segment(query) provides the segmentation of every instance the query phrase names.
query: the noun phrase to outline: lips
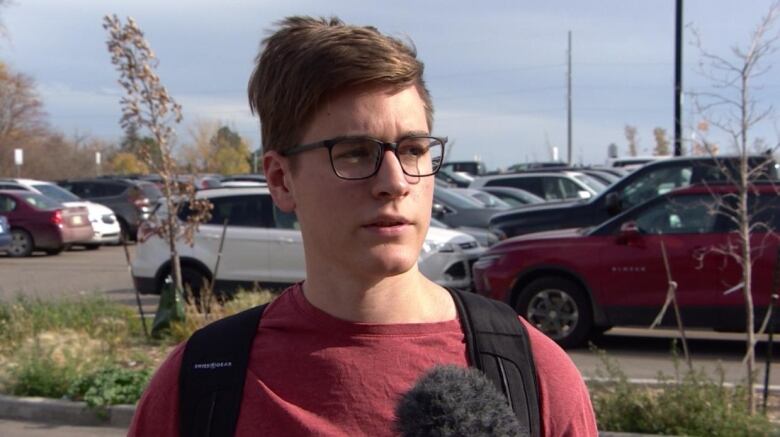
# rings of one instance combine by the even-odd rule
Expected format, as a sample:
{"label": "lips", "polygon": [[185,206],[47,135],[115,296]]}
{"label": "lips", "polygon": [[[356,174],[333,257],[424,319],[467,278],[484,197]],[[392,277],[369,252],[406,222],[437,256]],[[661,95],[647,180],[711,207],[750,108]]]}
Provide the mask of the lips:
{"label": "lips", "polygon": [[371,228],[390,228],[399,227],[411,224],[411,222],[403,217],[399,216],[384,216],[373,219],[362,227]]}

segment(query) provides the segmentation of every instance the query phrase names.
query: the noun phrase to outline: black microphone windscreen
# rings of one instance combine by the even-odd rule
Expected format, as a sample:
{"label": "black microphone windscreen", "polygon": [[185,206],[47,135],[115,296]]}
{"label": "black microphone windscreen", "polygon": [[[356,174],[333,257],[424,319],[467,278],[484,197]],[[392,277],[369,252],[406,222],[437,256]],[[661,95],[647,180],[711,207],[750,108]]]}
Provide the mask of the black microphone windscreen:
{"label": "black microphone windscreen", "polygon": [[523,430],[504,396],[498,391],[493,383],[479,370],[448,365],[435,367],[421,378],[408,392],[404,394],[396,407],[396,430],[404,437],[443,437],[466,436],[472,437],[503,436],[511,437],[528,435],[527,430]]}

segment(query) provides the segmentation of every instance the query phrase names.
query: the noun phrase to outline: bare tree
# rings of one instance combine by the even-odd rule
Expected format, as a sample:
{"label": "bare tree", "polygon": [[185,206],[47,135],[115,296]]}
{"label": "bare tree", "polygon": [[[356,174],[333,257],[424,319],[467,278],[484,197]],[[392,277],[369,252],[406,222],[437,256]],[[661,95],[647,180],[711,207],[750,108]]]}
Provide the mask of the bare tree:
{"label": "bare tree", "polygon": [[[777,238],[767,222],[758,222],[756,218],[760,212],[751,206],[751,196],[757,180],[764,179],[770,165],[775,165],[771,155],[777,151],[778,145],[771,146],[751,136],[754,128],[761,123],[769,121],[774,113],[772,106],[760,106],[753,93],[758,86],[754,81],[768,72],[770,68],[766,63],[768,57],[777,50],[776,45],[780,36],[773,28],[780,13],[780,2],[775,2],[754,30],[746,47],[733,46],[728,57],[705,50],[699,33],[693,27],[694,44],[701,53],[700,72],[711,82],[712,90],[694,93],[696,107],[706,121],[707,130],[710,126],[725,134],[738,156],[739,167],[735,172],[722,161],[715,161],[724,179],[736,188],[736,194],[717,197],[712,212],[724,215],[734,224],[736,231],[729,235],[726,243],[710,249],[700,255],[700,262],[710,254],[719,254],[734,260],[741,268],[741,282],[728,291],[742,290],[745,304],[747,347],[745,359],[749,392],[748,400],[751,413],[756,411],[753,391],[756,341],[752,273],[754,259],[763,249],[763,243],[751,241],[751,234],[767,232],[769,238]],[[717,151],[707,139],[703,138],[701,146],[714,157]],[[750,158],[756,154],[758,147],[768,156],[762,164]]]}
{"label": "bare tree", "polygon": [[[103,27],[110,33],[107,43],[111,58],[120,75],[119,83],[126,93],[120,101],[123,113],[119,124],[125,129],[147,129],[154,141],[140,142],[138,153],[149,169],[161,176],[167,212],[158,229],[159,235],[167,240],[171,257],[171,273],[177,290],[183,290],[180,261],[176,245],[177,238],[182,235],[190,243],[199,223],[208,219],[211,203],[206,199],[195,199],[193,184],[179,181],[177,164],[172,155],[171,145],[174,133],[172,125],[181,121],[181,107],[168,93],[155,72],[158,62],[136,21],[129,17],[124,26],[117,16],[104,16]],[[176,214],[179,204],[187,200],[192,213],[188,218],[188,223],[182,228]]]}

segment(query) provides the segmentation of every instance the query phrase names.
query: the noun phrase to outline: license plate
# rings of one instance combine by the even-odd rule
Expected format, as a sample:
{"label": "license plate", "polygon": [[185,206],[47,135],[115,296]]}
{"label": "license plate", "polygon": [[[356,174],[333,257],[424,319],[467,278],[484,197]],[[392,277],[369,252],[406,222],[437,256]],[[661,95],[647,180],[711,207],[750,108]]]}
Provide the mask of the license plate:
{"label": "license plate", "polygon": [[72,220],[72,224],[77,225],[81,225],[82,223],[82,217],[80,216],[74,216]]}

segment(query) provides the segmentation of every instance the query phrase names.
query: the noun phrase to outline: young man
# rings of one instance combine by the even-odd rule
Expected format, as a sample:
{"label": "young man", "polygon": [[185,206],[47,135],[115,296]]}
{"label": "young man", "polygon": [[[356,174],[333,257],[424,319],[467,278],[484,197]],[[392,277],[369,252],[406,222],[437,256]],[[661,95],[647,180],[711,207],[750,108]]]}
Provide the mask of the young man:
{"label": "young man", "polygon": [[[277,435],[378,436],[393,435],[393,410],[399,398],[424,373],[437,364],[468,366],[463,332],[451,294],[422,276],[416,264],[429,224],[435,173],[442,161],[446,140],[432,133],[433,107],[423,79],[423,67],[413,48],[370,27],[347,26],[339,20],[292,17],[281,22],[278,30],[267,39],[249,83],[250,105],[261,117],[264,172],[277,207],[297,214],[304,242],[307,280],[288,289],[265,310],[252,345],[235,435]],[[543,436],[596,436],[597,431],[587,389],[568,356],[543,334],[527,326],[536,369]],[[175,436],[179,433],[178,382],[183,346],[177,348],[157,372],[139,404],[129,435]]]}

